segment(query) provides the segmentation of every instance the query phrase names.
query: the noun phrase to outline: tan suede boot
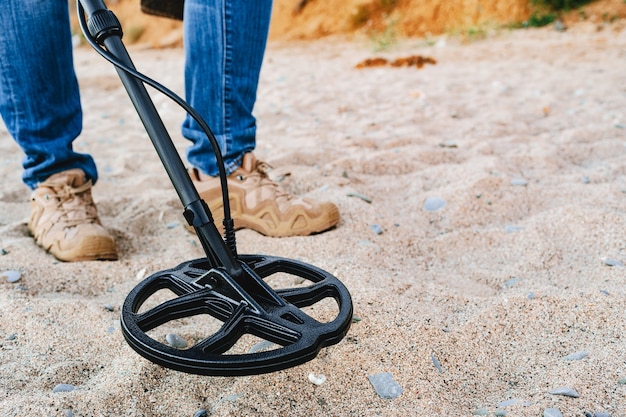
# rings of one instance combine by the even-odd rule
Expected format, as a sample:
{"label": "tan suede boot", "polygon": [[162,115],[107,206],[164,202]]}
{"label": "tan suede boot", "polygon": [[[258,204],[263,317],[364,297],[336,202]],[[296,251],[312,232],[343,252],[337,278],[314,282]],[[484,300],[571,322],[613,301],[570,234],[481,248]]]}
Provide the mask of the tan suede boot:
{"label": "tan suede boot", "polygon": [[117,256],[116,246],[112,237],[99,221],[97,210],[91,195],[91,181],[85,181],[85,175],[81,169],[72,169],[51,176],[34,190],[31,197],[31,212],[28,226],[37,243],[61,261],[116,260]]}
{"label": "tan suede boot", "polygon": [[[267,165],[257,160],[251,152],[244,155],[242,166],[227,178],[232,215],[236,229],[249,228],[267,236],[280,237],[308,235],[325,231],[335,226],[339,221],[339,211],[335,204],[328,202],[319,203],[306,198],[298,198],[287,193],[267,176]],[[219,178],[202,174],[196,169],[191,169],[189,173],[201,197],[209,206],[217,226],[222,228],[223,212],[222,197]]]}

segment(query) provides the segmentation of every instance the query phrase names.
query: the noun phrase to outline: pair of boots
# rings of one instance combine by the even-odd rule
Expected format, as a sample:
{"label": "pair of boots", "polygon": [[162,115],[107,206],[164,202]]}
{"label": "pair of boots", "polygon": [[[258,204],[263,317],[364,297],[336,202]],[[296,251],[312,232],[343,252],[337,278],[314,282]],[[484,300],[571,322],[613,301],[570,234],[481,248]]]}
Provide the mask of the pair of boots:
{"label": "pair of boots", "polygon": [[[74,169],[52,175],[33,192],[31,202],[31,211],[28,227],[38,244],[61,261],[116,260],[118,256],[114,239],[101,224],[91,194],[91,181],[86,181],[82,170]],[[318,203],[305,198],[297,198],[287,193],[268,177],[266,164],[257,160],[251,152],[244,156],[242,166],[227,178],[232,215],[236,228],[249,228],[268,236],[281,237],[314,234],[331,228],[339,222],[339,209],[330,202]],[[221,225],[223,217],[222,198],[219,178],[207,176],[192,168],[189,173],[201,197],[209,206],[216,224]]]}

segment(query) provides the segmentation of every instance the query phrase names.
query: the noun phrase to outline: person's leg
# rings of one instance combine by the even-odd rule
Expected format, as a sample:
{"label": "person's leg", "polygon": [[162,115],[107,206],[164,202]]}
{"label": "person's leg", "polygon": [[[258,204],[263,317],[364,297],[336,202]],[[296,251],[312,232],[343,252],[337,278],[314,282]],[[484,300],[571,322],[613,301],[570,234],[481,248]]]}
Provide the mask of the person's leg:
{"label": "person's leg", "polygon": [[[250,0],[244,1],[222,0],[186,0],[184,14],[185,60],[185,90],[187,100],[204,118],[217,138],[225,161],[227,173],[231,173],[241,165],[244,154],[255,149],[256,121],[252,113],[255,102],[260,71],[265,51],[271,15],[272,0]],[[216,176],[218,172],[212,148],[204,133],[192,118],[187,117],[183,124],[183,135],[192,141],[192,145],[187,151],[187,157],[190,163],[205,174]]]}
{"label": "person's leg", "polygon": [[[184,13],[185,47],[186,60],[185,83],[187,100],[205,119],[218,140],[224,158],[231,206],[231,213],[236,228],[250,228],[265,235],[279,237],[318,233],[333,227],[339,222],[339,209],[332,203],[321,203],[293,196],[283,190],[267,176],[268,165],[258,160],[252,153],[256,144],[256,121],[252,114],[255,102],[260,71],[265,51],[271,15],[272,0],[186,0]],[[214,152],[205,134],[191,118],[187,117],[183,125],[183,135],[193,142],[186,154],[191,166],[190,175],[202,198],[207,202],[217,224],[223,219],[222,194]]]}
{"label": "person's leg", "polygon": [[104,259],[109,260],[117,259],[116,245],[112,237],[101,225],[91,195],[91,186],[97,179],[96,166],[91,156],[73,152],[72,143],[82,130],[82,113],[77,80],[74,70],[68,4],[67,0],[2,0],[0,7],[0,110],[7,129],[25,153],[23,180],[33,191],[31,198],[31,210],[28,226],[37,243],[60,260],[71,261]]}
{"label": "person's leg", "polygon": [[73,152],[72,141],[80,134],[82,127],[82,116],[78,85],[74,71],[68,5],[67,0],[3,0],[0,4],[0,21],[2,28],[0,32],[0,112],[10,133],[25,153],[23,180],[32,189],[53,174],[73,168],[81,168],[92,182],[97,181],[96,165],[90,156]]}

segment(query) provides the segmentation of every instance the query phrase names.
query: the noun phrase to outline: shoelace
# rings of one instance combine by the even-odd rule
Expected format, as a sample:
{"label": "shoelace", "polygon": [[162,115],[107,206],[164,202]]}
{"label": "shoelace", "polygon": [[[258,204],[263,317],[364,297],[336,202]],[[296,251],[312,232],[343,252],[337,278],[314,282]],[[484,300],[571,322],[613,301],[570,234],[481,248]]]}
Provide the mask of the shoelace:
{"label": "shoelace", "polygon": [[259,175],[261,178],[261,184],[264,186],[272,186],[275,190],[275,194],[276,198],[285,198],[289,200],[293,197],[281,188],[280,186],[269,177],[269,173],[273,167],[269,164],[263,161],[257,160],[255,166],[250,173],[252,177],[252,175]]}
{"label": "shoelace", "polygon": [[75,226],[84,223],[97,221],[97,212],[95,207],[90,200],[84,199],[82,194],[91,189],[92,185],[91,179],[84,184],[78,187],[74,187],[66,183],[57,183],[52,181],[43,183],[39,186],[50,188],[55,193],[52,195],[58,199],[57,207],[68,226]]}

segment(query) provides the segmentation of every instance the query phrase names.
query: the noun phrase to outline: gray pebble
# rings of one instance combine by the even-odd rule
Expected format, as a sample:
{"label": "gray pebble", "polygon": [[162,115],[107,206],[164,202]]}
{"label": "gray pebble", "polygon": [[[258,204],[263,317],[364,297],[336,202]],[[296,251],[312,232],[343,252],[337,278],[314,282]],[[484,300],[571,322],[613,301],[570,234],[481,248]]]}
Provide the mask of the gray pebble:
{"label": "gray pebble", "polygon": [[529,182],[525,179],[521,178],[515,178],[510,181],[510,184],[514,186],[526,186],[528,183]]}
{"label": "gray pebble", "polygon": [[114,309],[113,305],[106,303],[108,304],[104,304],[103,307],[107,310],[111,312],[115,311],[114,310]]}
{"label": "gray pebble", "polygon": [[534,299],[535,297],[534,291],[533,293],[532,291],[528,293],[527,298],[530,300]]}
{"label": "gray pebble", "polygon": [[349,197],[353,197],[358,198],[364,201],[369,204],[373,203],[372,202],[372,199],[369,197],[359,193],[351,192],[346,195]]}
{"label": "gray pebble", "polygon": [[196,411],[193,416],[194,417],[207,417],[207,413],[206,410],[202,409],[197,411]]}
{"label": "gray pebble", "polygon": [[370,224],[370,229],[375,233],[379,235],[383,233],[383,231],[380,225],[376,224],[372,224],[371,226]]}
{"label": "gray pebble", "polygon": [[0,248],[0,255],[2,255],[3,256],[8,254],[8,251],[3,248]]}
{"label": "gray pebble", "polygon": [[171,333],[168,333],[165,338],[168,345],[175,348],[180,349],[187,347],[187,342],[181,337],[175,334]]}
{"label": "gray pebble", "polygon": [[578,398],[580,396],[578,392],[575,390],[571,388],[565,387],[562,387],[549,391],[549,394],[554,395],[560,395],[574,398]]}
{"label": "gray pebble", "polygon": [[613,267],[624,267],[624,263],[618,260],[609,258],[607,258],[603,260],[603,261],[605,265]]}
{"label": "gray pebble", "polygon": [[74,390],[75,388],[73,385],[69,384],[59,384],[55,386],[52,392],[55,393],[66,392],[70,392]]}
{"label": "gray pebble", "polygon": [[518,399],[514,398],[509,400],[503,401],[497,404],[497,408],[504,407],[516,404],[518,401]]}
{"label": "gray pebble", "polygon": [[401,395],[403,391],[402,387],[394,380],[392,374],[388,373],[379,373],[374,375],[368,375],[368,379],[378,395],[382,398],[389,399],[393,399]]}
{"label": "gray pebble", "polygon": [[74,413],[70,410],[65,410],[65,417],[73,417],[74,415]]}
{"label": "gray pebble", "polygon": [[427,198],[424,204],[424,210],[433,212],[442,209],[446,204],[446,200],[443,199],[438,197],[431,197]]}
{"label": "gray pebble", "polygon": [[564,357],[563,358],[564,361],[575,361],[580,360],[588,356],[588,352],[584,351],[579,351],[568,355]]}
{"label": "gray pebble", "polygon": [[512,278],[508,280],[504,283],[504,287],[508,287],[506,288],[513,286],[521,281],[522,280],[518,277],[512,277]]}
{"label": "gray pebble", "polygon": [[617,380],[618,384],[622,385],[626,385],[626,378],[621,378]]}
{"label": "gray pebble", "polygon": [[555,408],[548,408],[544,410],[543,417],[563,417],[563,416],[559,409]]}
{"label": "gray pebble", "polygon": [[181,224],[178,222],[171,222],[166,224],[166,228],[171,229],[178,227]]}
{"label": "gray pebble", "polygon": [[272,349],[275,345],[274,343],[266,340],[262,340],[251,347],[248,353],[255,353],[259,352],[272,350]]}
{"label": "gray pebble", "polygon": [[583,176],[581,179],[582,183],[585,184],[589,184],[590,182],[590,178],[587,176]]}
{"label": "gray pebble", "polygon": [[522,226],[512,225],[506,225],[505,228],[505,232],[508,233],[514,233],[523,230],[523,228]]}
{"label": "gray pebble", "polygon": [[489,415],[489,411],[488,410],[484,408],[480,408],[480,409],[475,410],[473,414],[476,415],[482,416],[485,415]]}
{"label": "gray pebble", "polygon": [[443,370],[440,363],[437,358],[436,358],[434,354],[431,354],[431,359],[434,365],[440,373],[443,373]]}
{"label": "gray pebble", "polygon": [[594,412],[593,415],[593,417],[610,417],[610,414],[607,412]]}
{"label": "gray pebble", "polygon": [[20,280],[22,274],[18,271],[13,270],[9,270],[4,272],[0,275],[0,277],[1,277],[5,278],[8,283],[14,283]]}
{"label": "gray pebble", "polygon": [[10,334],[5,338],[10,341],[17,339],[17,335],[13,333],[14,334]]}
{"label": "gray pebble", "polygon": [[504,410],[496,410],[494,414],[499,417],[503,417],[507,415],[507,412]]}

